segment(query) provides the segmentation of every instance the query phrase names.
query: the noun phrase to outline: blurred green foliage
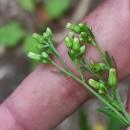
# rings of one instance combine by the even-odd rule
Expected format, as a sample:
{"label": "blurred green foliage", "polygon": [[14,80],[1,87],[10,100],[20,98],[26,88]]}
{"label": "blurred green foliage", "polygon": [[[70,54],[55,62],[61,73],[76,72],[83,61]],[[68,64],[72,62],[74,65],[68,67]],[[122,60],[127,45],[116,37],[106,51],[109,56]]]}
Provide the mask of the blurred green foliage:
{"label": "blurred green foliage", "polygon": [[20,0],[18,1],[23,8],[27,11],[33,12],[35,10],[36,6],[35,7],[36,1],[37,0]]}
{"label": "blurred green foliage", "polygon": [[22,27],[19,22],[13,21],[9,23],[8,23],[3,26],[0,27],[0,44],[2,44],[7,47],[15,47],[23,37],[24,37],[26,33],[25,31]]}
{"label": "blurred green foliage", "polygon": [[37,7],[38,3],[44,3],[43,5],[43,9],[44,7],[46,11],[48,16],[52,19],[56,19],[60,17],[63,13],[69,9],[70,5],[70,0],[61,0],[63,1],[59,0],[42,0],[44,1],[40,0],[21,0],[17,1],[19,2],[23,9],[30,12],[34,12],[36,9],[36,5]]}
{"label": "blurred green foliage", "polygon": [[47,12],[50,17],[51,18],[55,19],[61,16],[64,12],[68,10],[70,6],[70,0],[48,0],[45,5],[45,8]]}
{"label": "blurred green foliage", "polygon": [[79,122],[80,130],[91,130],[89,124],[89,120],[88,122],[87,116],[85,112],[84,107],[81,107],[78,112]]}
{"label": "blurred green foliage", "polygon": [[35,43],[38,42],[30,35],[28,35],[25,39],[24,43],[23,44],[23,49],[26,55],[27,54],[29,53],[27,52],[41,53],[38,51],[40,50],[35,47]]}
{"label": "blurred green foliage", "polygon": [[107,130],[121,130],[121,126],[119,122],[118,121],[111,118],[107,118]]}
{"label": "blurred green foliage", "polygon": [[[38,51],[40,50],[35,47],[35,43],[38,42],[30,35],[28,35],[25,39],[23,45],[23,50],[26,55],[30,52],[33,52],[39,54],[42,52]],[[30,68],[33,69],[38,65],[38,62],[37,62],[33,60],[29,59],[30,63]]]}

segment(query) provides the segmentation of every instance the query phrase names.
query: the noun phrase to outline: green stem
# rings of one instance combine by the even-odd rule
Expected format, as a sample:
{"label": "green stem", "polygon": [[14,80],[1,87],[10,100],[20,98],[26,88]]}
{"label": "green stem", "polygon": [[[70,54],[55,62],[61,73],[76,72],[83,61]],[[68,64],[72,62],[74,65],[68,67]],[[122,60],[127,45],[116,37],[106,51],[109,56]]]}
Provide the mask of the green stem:
{"label": "green stem", "polygon": [[44,42],[44,43],[49,46],[51,50],[56,57],[58,60],[59,58],[59,60],[64,66],[67,70],[68,71],[71,73],[72,73],[68,66],[67,65],[59,54],[57,50],[55,48],[52,41],[50,40],[48,43],[45,39]]}
{"label": "green stem", "polygon": [[80,67],[77,62],[75,65],[78,71],[79,75],[80,75],[83,82],[85,82],[84,76]]}
{"label": "green stem", "polygon": [[72,74],[71,74],[61,67],[56,63],[53,61],[50,63],[53,65],[63,72],[67,75],[71,77],[72,77]]}
{"label": "green stem", "polygon": [[70,71],[68,72],[72,73],[68,66],[67,65],[59,54],[58,51],[54,48],[55,47],[51,45],[50,47],[54,53],[54,55],[55,55],[58,60],[59,58],[59,61],[63,64],[67,71]]}
{"label": "green stem", "polygon": [[115,107],[117,110],[122,112],[122,110],[118,104],[114,99],[113,101],[113,97],[112,99],[108,94],[104,95],[106,96],[107,100],[109,100],[111,105]]}
{"label": "green stem", "polygon": [[104,55],[101,50],[96,40],[94,40],[95,45],[100,55],[106,64],[109,66],[108,62],[107,62],[105,57],[104,56]]}
{"label": "green stem", "polygon": [[73,74],[71,74],[62,68],[54,62],[52,62],[53,65],[57,67],[57,68],[65,73],[69,76],[70,76],[85,87],[93,94],[101,101],[113,111],[123,122],[122,122],[127,128],[130,124],[117,110],[110,104],[109,103],[108,101],[107,101],[103,98],[96,92],[88,85]]}
{"label": "green stem", "polygon": [[130,122],[130,117],[128,113],[127,113],[125,109],[124,104],[123,104],[119,94],[119,92],[116,88],[115,93],[116,97],[119,104],[123,113],[128,121]]}

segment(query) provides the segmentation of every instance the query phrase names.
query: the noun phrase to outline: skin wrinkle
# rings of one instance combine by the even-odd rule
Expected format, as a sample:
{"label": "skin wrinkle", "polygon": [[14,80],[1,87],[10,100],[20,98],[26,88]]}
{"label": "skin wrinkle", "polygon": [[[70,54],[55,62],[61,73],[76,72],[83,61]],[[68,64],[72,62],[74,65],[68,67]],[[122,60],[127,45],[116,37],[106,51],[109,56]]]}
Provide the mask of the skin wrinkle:
{"label": "skin wrinkle", "polygon": [[[0,129],[3,130],[15,130],[13,129],[20,130],[25,130],[22,125],[19,124],[12,114],[12,111],[11,113],[9,108],[8,110],[8,107],[4,105],[0,107],[0,116],[1,114],[0,123],[1,121]],[[4,116],[5,113],[6,116]],[[5,123],[8,122],[8,124]]]}
{"label": "skin wrinkle", "polygon": [[[16,116],[15,120],[19,120],[20,124],[24,126],[28,130],[43,130],[41,129],[47,130],[51,129],[58,124],[63,120],[75,110],[86,100],[90,98],[90,96],[84,89],[82,86],[73,86],[64,78],[63,80],[63,76],[59,76],[45,69],[51,70],[53,68],[49,65],[48,69],[45,65],[44,68],[40,66],[29,76],[28,76],[12,95],[2,104],[2,106],[7,103],[12,112]],[[108,9],[113,9],[113,7],[115,11],[120,11],[120,13],[127,13],[128,10],[122,11],[122,7],[124,7],[126,3],[122,6],[123,1],[119,1],[115,0],[116,1],[108,1],[103,4],[95,11],[91,15],[90,14],[86,20],[93,28],[93,31],[99,43],[101,43],[101,47],[105,50],[109,50],[110,54],[114,56],[117,61],[119,67],[120,75],[120,79],[126,77],[130,72],[130,68],[125,68],[126,64],[130,66],[130,53],[129,49],[130,45],[128,42],[130,42],[129,34],[130,34],[129,17],[126,21],[125,26],[120,21],[122,18],[118,16],[115,16],[115,13],[110,14],[114,17],[106,15]],[[76,70],[72,68],[72,64],[68,58],[67,53],[67,49],[64,49],[65,45],[63,43],[58,49],[64,58],[73,70],[74,71]],[[89,55],[86,56],[94,59],[98,58],[94,50],[88,47]],[[118,37],[122,37],[122,31],[127,29],[127,34],[119,41]],[[118,21],[114,24],[112,21],[113,18]],[[120,55],[122,54],[124,46],[125,50],[124,56]],[[117,29],[117,25],[123,30]],[[110,43],[112,44],[110,51],[109,49]],[[118,49],[119,43],[122,49]],[[79,100],[75,99],[75,94]],[[101,29],[99,34],[98,29]],[[107,40],[109,43],[106,43]],[[126,44],[126,40],[128,40],[127,42]],[[125,46],[129,45],[129,47]],[[111,6],[109,5],[114,4]]]}
{"label": "skin wrinkle", "polygon": [[23,130],[27,130],[21,123],[20,121],[19,123],[19,119],[18,121],[15,115],[13,114],[16,114],[12,111],[11,110],[13,109],[9,109],[11,108],[7,105],[9,104],[6,104],[4,105],[6,109],[7,109],[9,113],[12,117],[16,123],[17,127],[18,125],[20,129]]}

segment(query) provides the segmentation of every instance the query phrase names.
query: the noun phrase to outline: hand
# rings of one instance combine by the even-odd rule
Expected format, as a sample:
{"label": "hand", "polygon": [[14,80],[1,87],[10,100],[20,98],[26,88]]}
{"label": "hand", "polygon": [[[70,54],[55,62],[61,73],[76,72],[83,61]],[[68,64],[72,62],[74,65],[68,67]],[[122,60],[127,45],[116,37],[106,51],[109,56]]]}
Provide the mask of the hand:
{"label": "hand", "polygon": [[[0,106],[0,129],[3,130],[49,130],[53,128],[68,116],[82,104],[86,101],[91,97],[90,93],[83,87],[78,84],[70,78],[67,78],[63,76],[58,76],[50,71],[55,69],[54,67],[50,66],[41,65],[21,83],[14,93]],[[130,58],[130,0],[108,0],[99,7],[84,20],[93,27],[94,33],[103,50],[109,51],[115,58],[118,66],[119,72],[119,78],[120,80],[126,77],[130,74]],[[90,47],[87,51],[88,51],[86,58],[93,58],[98,61],[99,59],[97,52]],[[64,55],[66,52],[65,45],[63,42],[58,48],[64,58],[68,63],[71,67],[70,60]],[[75,72],[75,68],[71,68],[74,70]]]}

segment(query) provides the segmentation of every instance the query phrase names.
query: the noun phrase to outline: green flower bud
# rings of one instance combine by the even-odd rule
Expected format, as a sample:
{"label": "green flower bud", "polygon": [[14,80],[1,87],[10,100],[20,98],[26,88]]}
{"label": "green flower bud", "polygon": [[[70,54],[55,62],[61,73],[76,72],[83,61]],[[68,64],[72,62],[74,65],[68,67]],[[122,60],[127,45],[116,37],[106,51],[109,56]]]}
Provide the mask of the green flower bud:
{"label": "green flower bud", "polygon": [[41,56],[45,59],[49,59],[49,55],[45,52],[42,52]]}
{"label": "green flower bud", "polygon": [[75,32],[75,33],[80,34],[81,32],[80,27],[79,26],[74,24],[68,23],[66,26],[67,28]]}
{"label": "green flower bud", "polygon": [[88,83],[93,87],[96,89],[99,89],[100,85],[101,84],[93,79],[89,79]]}
{"label": "green flower bud", "polygon": [[85,45],[84,45],[80,47],[80,54],[84,54],[85,52]]}
{"label": "green flower bud", "polygon": [[72,50],[71,49],[68,53],[70,58],[71,59],[73,63],[77,63],[78,61],[76,57],[75,56],[75,52]]}
{"label": "green flower bud", "polygon": [[47,26],[46,33],[49,34],[52,38],[52,33],[50,28],[48,27]]}
{"label": "green flower bud", "polygon": [[47,33],[43,33],[43,38],[47,40],[50,39],[50,35]]}
{"label": "green flower bud", "polygon": [[86,37],[84,37],[80,38],[81,43],[82,42],[85,42],[94,46],[96,46],[96,43],[91,39],[93,38],[88,37],[84,38]]}
{"label": "green flower bud", "polygon": [[28,57],[37,61],[40,61],[41,59],[41,55],[31,52],[29,52],[28,55]]}
{"label": "green flower bud", "polygon": [[82,39],[83,38],[87,38],[88,34],[85,32],[81,32]]}
{"label": "green flower bud", "polygon": [[74,36],[73,32],[69,32],[69,38],[72,42],[74,38]]}
{"label": "green flower bud", "polygon": [[79,26],[82,32],[86,32],[88,29],[86,25],[87,24],[84,24],[80,23]]}
{"label": "green flower bud", "polygon": [[108,91],[107,90],[103,81],[100,80],[99,83],[100,83],[99,92],[100,94],[104,94]]}
{"label": "green flower bud", "polygon": [[68,53],[71,60],[73,61],[74,57],[74,53],[75,54],[73,50],[70,50]]}
{"label": "green flower bud", "polygon": [[44,47],[42,44],[38,43],[36,43],[35,46],[36,47],[39,49],[45,48]]}
{"label": "green flower bud", "polygon": [[108,70],[109,68],[105,63],[99,62],[101,63],[98,63],[99,68],[100,66],[101,71]]}
{"label": "green flower bud", "polygon": [[86,38],[80,38],[78,39],[82,42],[88,42]]}
{"label": "green flower bud", "polygon": [[42,36],[39,40],[39,42],[43,44],[44,42],[45,41],[43,37]]}
{"label": "green flower bud", "polygon": [[73,43],[72,49],[75,51],[79,51],[79,49],[81,45],[81,44],[78,38],[76,37],[75,36]]}
{"label": "green flower bud", "polygon": [[71,49],[73,43],[72,42],[69,37],[66,37],[65,42],[66,43],[66,47]]}
{"label": "green flower bud", "polygon": [[100,72],[101,70],[98,64],[95,64],[91,59],[90,64],[90,68],[96,72]]}
{"label": "green flower bud", "polygon": [[81,38],[80,39],[81,42],[85,42],[89,44],[91,44],[95,46],[95,44],[93,43],[91,38],[89,37],[85,37],[87,38],[83,37]]}
{"label": "green flower bud", "polygon": [[45,58],[42,62],[45,64],[51,63],[47,60]]}
{"label": "green flower bud", "polygon": [[79,25],[81,29],[82,32],[86,31],[85,32],[89,30],[91,31],[92,29],[92,27],[88,26],[90,25],[80,23]]}
{"label": "green flower bud", "polygon": [[70,54],[73,55],[74,55],[74,51],[72,50],[70,50]]}
{"label": "green flower bud", "polygon": [[41,37],[42,39],[42,36],[38,34],[35,33],[31,36],[34,38],[39,41],[40,39]]}
{"label": "green flower bud", "polygon": [[100,90],[99,91],[98,90],[99,94],[105,94],[104,91]]}
{"label": "green flower bud", "polygon": [[114,68],[110,68],[109,70],[108,83],[109,87],[116,87],[117,85],[117,76],[116,69]]}

